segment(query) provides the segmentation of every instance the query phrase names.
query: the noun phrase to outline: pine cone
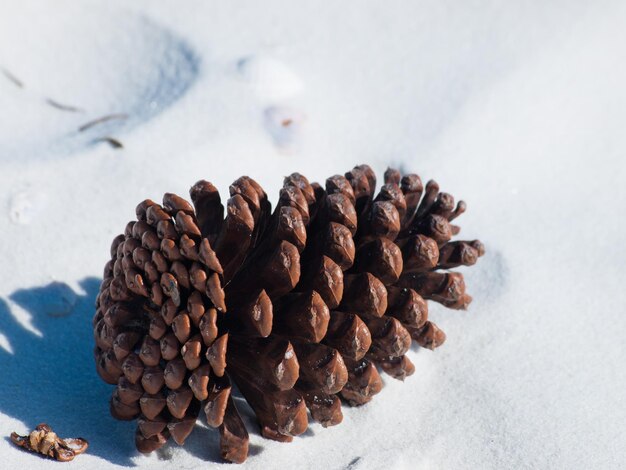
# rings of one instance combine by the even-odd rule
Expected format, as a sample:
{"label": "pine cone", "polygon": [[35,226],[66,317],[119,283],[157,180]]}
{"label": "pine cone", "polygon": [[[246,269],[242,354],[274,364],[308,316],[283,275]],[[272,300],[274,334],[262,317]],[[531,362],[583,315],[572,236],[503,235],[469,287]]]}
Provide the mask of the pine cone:
{"label": "pine cone", "polygon": [[162,446],[170,436],[182,445],[203,408],[209,425],[220,429],[222,458],[239,463],[247,458],[248,434],[230,393],[233,380],[256,414],[264,437],[286,442],[307,429],[307,406],[313,418],[328,427],[342,421],[339,394],[352,404],[364,404],[383,387],[376,366],[398,379],[411,374],[415,368],[405,356],[412,339],[432,350],[446,339],[442,331],[427,319],[426,298],[453,308],[465,308],[472,298],[466,295],[462,275],[436,271],[473,263],[484,251],[480,242],[449,242],[459,228],[449,223],[466,209],[461,201],[455,209],[451,195],[439,193],[436,183],[428,182],[421,204],[422,186],[419,177],[388,170],[381,191],[374,200],[375,176],[369,167],[363,164],[345,175],[328,178],[325,189],[296,173],[286,178],[273,214],[265,193],[255,181],[245,176],[232,183],[225,213],[216,188],[202,180],[190,189],[193,205],[173,194],[165,194],[162,206],[148,199],[137,206],[137,218],[113,241],[94,315],[95,355],[98,373],[106,382],[117,385],[110,400],[112,416],[125,420],[137,419],[136,444],[139,451],[150,452]]}

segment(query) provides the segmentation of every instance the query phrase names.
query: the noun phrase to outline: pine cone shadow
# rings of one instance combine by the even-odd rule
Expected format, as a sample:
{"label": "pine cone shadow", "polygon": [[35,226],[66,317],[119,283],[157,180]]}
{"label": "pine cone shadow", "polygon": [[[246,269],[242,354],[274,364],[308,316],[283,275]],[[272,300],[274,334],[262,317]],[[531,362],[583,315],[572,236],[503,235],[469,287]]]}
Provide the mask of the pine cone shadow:
{"label": "pine cone shadow", "polygon": [[501,296],[505,294],[508,290],[512,273],[509,261],[505,253],[497,249],[497,243],[494,241],[489,244],[496,247],[491,253],[487,253],[483,260],[474,272],[474,279],[473,281],[474,295],[479,298],[482,305],[486,305],[492,303],[497,302]]}
{"label": "pine cone shadow", "polygon": [[42,422],[49,424],[61,436],[86,438],[90,444],[88,452],[117,465],[134,466],[131,457],[136,454],[132,439],[126,438],[134,433],[134,424],[115,420],[109,415],[108,402],[111,388],[99,379],[96,372],[92,355],[94,344],[91,324],[94,305],[101,279],[90,277],[81,281],[80,286],[85,292],[73,294],[66,312],[61,316],[50,310],[50,305],[59,305],[58,283],[17,290],[9,298],[32,315],[32,325],[41,332],[42,336],[33,333],[18,322],[12,314],[8,303],[0,298],[0,333],[4,334],[10,343],[12,353],[0,348],[0,386],[3,391],[0,395],[0,412],[24,422],[29,431]]}
{"label": "pine cone shadow", "polygon": [[[194,430],[190,435],[185,442],[185,450],[202,461],[223,464],[225,460],[221,459],[219,442],[220,438],[219,434],[213,429],[209,428],[205,425],[201,426],[196,423]],[[168,443],[165,447],[157,452],[158,454],[161,450],[174,449],[177,447],[174,443]]]}

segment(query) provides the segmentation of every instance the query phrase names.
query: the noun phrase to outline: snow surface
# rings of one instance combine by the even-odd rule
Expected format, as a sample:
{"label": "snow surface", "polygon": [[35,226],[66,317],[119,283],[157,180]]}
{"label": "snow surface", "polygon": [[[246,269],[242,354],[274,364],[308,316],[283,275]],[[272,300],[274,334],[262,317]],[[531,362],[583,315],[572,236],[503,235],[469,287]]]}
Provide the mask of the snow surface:
{"label": "snow surface", "polygon": [[[444,189],[468,201],[469,209],[462,219],[464,237],[483,240],[489,252],[466,276],[474,301],[467,313],[432,308],[432,316],[448,333],[448,341],[438,352],[411,351],[417,372],[403,383],[386,378],[384,391],[367,407],[344,410],[344,424],[326,430],[316,424],[289,445],[261,439],[247,411],[252,452],[244,468],[409,469],[618,469],[626,466],[626,291],[624,287],[626,178],[626,6],[625,2],[541,1],[392,1],[292,2],[271,0],[227,2],[1,1],[0,15],[0,349],[0,436],[29,430],[45,420],[62,436],[88,438],[90,451],[64,467],[78,469],[135,467],[192,469],[220,466],[216,432],[200,426],[183,447],[171,446],[147,458],[134,451],[133,424],[115,421],[108,415],[109,386],[98,380],[93,366],[91,328],[92,306],[111,240],[133,216],[136,202],[171,191],[183,194],[199,178],[209,179],[226,193],[229,182],[244,173],[258,179],[275,201],[283,176],[297,170],[318,181],[367,161],[380,173],[390,164],[437,179]],[[59,465],[19,451],[0,438],[0,469],[51,468]],[[82,125],[111,113],[115,118],[81,132]],[[125,146],[117,150],[99,139],[111,136]]]}

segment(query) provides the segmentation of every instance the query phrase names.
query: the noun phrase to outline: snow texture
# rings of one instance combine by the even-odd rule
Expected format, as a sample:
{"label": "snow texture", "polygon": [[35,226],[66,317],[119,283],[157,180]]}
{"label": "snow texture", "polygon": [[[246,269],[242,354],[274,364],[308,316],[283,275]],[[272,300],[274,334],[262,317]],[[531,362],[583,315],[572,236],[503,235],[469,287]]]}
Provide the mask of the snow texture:
{"label": "snow texture", "polygon": [[[244,173],[260,181],[275,202],[283,176],[297,170],[317,181],[367,161],[381,175],[388,164],[438,180],[442,188],[469,203],[461,222],[466,239],[481,238],[488,254],[466,276],[474,301],[466,313],[432,307],[432,316],[448,334],[448,342],[436,353],[416,349],[409,354],[417,370],[404,384],[385,377],[386,387],[369,406],[344,410],[344,423],[328,430],[316,424],[289,445],[261,439],[248,407],[241,405],[252,434],[248,469],[618,469],[626,467],[626,315],[624,209],[626,202],[626,3],[617,1],[310,1],[168,2],[108,0],[68,1],[2,0],[0,19],[0,260],[0,436],[26,432],[45,420],[62,436],[88,438],[91,448],[66,467],[75,469],[142,468],[209,468],[221,466],[216,433],[200,425],[183,448],[172,445],[147,458],[134,451],[133,424],[113,420],[108,413],[109,386],[99,381],[93,365],[91,323],[93,304],[111,240],[134,215],[134,204],[147,197],[158,200],[166,190],[183,194],[199,178],[209,179],[226,193],[229,182]],[[0,438],[0,469],[52,469],[56,464],[18,450]]]}

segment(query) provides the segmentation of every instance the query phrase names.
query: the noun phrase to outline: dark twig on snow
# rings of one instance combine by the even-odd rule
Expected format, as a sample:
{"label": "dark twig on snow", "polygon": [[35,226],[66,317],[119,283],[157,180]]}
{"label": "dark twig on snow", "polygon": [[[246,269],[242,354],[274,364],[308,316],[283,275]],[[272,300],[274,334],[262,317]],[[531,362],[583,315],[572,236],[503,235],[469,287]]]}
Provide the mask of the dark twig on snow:
{"label": "dark twig on snow", "polygon": [[118,140],[112,137],[106,136],[105,137],[99,138],[94,141],[94,143],[106,142],[106,143],[110,144],[111,147],[115,149],[119,149],[124,148],[123,143]]}
{"label": "dark twig on snow", "polygon": [[74,106],[68,105],[63,104],[54,100],[50,98],[46,98],[46,103],[51,106],[55,108],[63,111],[74,112],[84,112],[84,110],[80,108]]}
{"label": "dark twig on snow", "polygon": [[88,122],[79,127],[79,132],[82,132],[92,127],[108,121],[121,119],[122,120],[128,118],[128,115],[124,113],[120,113],[116,114],[112,114],[104,116]]}
{"label": "dark twig on snow", "polygon": [[19,88],[23,88],[24,86],[23,82],[16,77],[16,76],[6,69],[0,66],[0,70],[6,78]]}

